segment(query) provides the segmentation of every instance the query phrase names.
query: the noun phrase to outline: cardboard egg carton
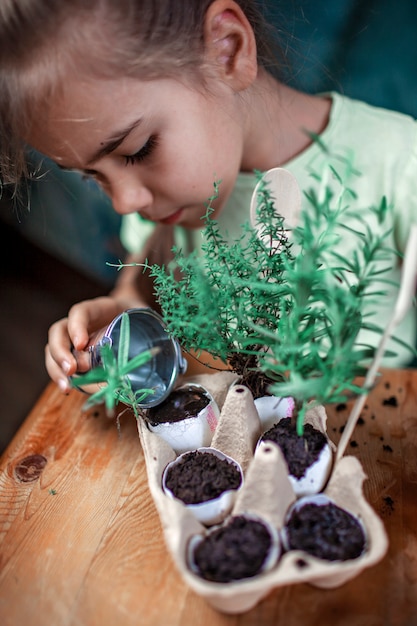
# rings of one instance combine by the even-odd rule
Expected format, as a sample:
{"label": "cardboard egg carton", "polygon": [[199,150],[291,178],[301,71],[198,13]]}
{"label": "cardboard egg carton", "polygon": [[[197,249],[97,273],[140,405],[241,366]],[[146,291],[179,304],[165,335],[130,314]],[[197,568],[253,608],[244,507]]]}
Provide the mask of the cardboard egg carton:
{"label": "cardboard egg carton", "polygon": [[[359,558],[342,562],[326,562],[301,551],[290,551],[283,554],[275,568],[258,576],[228,583],[208,582],[192,572],[187,563],[187,544],[194,534],[204,534],[207,530],[181,502],[164,495],[161,485],[163,469],[176,455],[172,448],[158,436],[150,432],[143,421],[138,420],[138,429],[145,456],[150,490],[159,514],[167,547],[186,584],[218,610],[227,613],[242,613],[252,608],[274,588],[285,585],[306,582],[322,588],[330,588],[340,586],[380,560],[386,553],[388,542],[383,523],[365,499],[363,492],[363,483],[366,477],[360,463],[354,456],[344,456],[336,462],[324,491],[336,504],[358,517],[364,526],[367,540],[366,549]],[[267,453],[262,445],[255,451],[256,443],[261,433],[261,425],[251,392],[244,386],[233,385],[237,377],[228,371],[216,374],[197,376],[186,380],[200,384],[207,388],[218,404],[221,411],[219,421],[211,445],[238,461],[244,470],[245,478],[243,487],[238,493],[231,515],[253,513],[267,520],[280,530],[283,526],[287,511],[296,498],[289,480],[285,461],[277,446],[269,446]],[[326,434],[326,414],[323,407],[316,407],[307,412],[306,420]]]}

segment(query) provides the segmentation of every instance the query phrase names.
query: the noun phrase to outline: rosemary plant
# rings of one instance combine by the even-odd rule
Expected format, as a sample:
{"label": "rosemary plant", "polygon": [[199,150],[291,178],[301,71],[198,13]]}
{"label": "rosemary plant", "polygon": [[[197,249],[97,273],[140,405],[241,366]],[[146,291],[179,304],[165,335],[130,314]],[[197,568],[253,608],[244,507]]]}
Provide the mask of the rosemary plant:
{"label": "rosemary plant", "polygon": [[131,407],[136,417],[139,418],[140,414],[138,407],[145,398],[154,393],[154,389],[142,389],[134,391],[128,374],[145,364],[158,352],[159,348],[152,348],[141,353],[129,360],[130,324],[128,313],[123,313],[121,318],[120,335],[117,351],[108,344],[104,344],[100,347],[101,365],[87,372],[72,379],[72,385],[77,388],[93,384],[104,384],[101,388],[90,396],[83,405],[84,411],[98,404],[105,404],[108,415],[112,416],[119,402]]}
{"label": "rosemary plant", "polygon": [[[340,402],[368,391],[355,382],[355,378],[364,376],[376,350],[374,341],[371,346],[360,342],[359,333],[366,330],[378,336],[384,330],[374,322],[374,306],[377,300],[385,297],[389,281],[383,277],[392,262],[393,250],[385,244],[391,229],[387,228],[377,235],[369,225],[369,215],[374,214],[378,224],[383,225],[389,209],[384,197],[378,206],[353,210],[349,208],[350,189],[344,186],[336,171],[330,167],[332,175],[339,180],[340,192],[337,198],[325,183],[318,195],[311,191],[307,195],[310,208],[302,213],[301,224],[292,231],[291,239],[297,253],[290,258],[283,256],[285,281],[278,286],[264,283],[261,277],[251,286],[261,299],[272,298],[280,303],[280,311],[273,330],[257,324],[252,331],[263,340],[269,351],[263,353],[259,364],[261,369],[268,372],[273,380],[270,391],[279,396],[293,396],[297,403],[297,430],[301,435],[305,411],[309,404],[324,404]],[[350,258],[338,252],[343,231],[352,233],[356,243]],[[354,218],[362,228],[354,231],[348,226],[348,218]]]}

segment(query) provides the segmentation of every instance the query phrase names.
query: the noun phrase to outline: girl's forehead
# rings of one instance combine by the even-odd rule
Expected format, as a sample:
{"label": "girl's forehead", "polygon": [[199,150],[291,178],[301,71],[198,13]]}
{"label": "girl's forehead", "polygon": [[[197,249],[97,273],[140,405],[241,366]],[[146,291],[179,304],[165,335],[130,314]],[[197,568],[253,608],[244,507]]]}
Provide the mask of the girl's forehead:
{"label": "girl's forehead", "polygon": [[216,90],[214,84],[196,84],[186,80],[162,77],[145,80],[140,77],[121,75],[110,78],[99,78],[74,72],[66,78],[65,83],[60,90],[51,96],[45,109],[44,118],[46,122],[75,124],[96,120],[105,120],[107,116],[119,115],[123,116],[127,111],[131,110],[145,118],[160,110],[169,114],[174,102],[178,105],[183,101],[188,103],[192,99],[198,107],[199,99],[206,99],[214,96]]}
{"label": "girl's forehead", "polygon": [[170,94],[174,95],[180,89],[188,89],[181,83],[173,79],[156,78],[151,80],[143,80],[137,77],[121,75],[110,78],[99,78],[76,73],[68,77],[62,89],[50,100],[48,108],[50,118],[71,123],[84,122],[104,118],[109,114],[113,115],[115,111],[122,115],[125,109],[132,108],[144,112],[151,111],[157,106],[169,106]]}
{"label": "girl's forehead", "polygon": [[30,145],[58,160],[65,157],[75,144],[87,145],[101,140],[105,131],[110,132],[113,127],[123,123],[126,116],[143,117],[144,113],[148,108],[145,104],[144,91],[139,80],[121,78],[109,80],[97,79],[87,79],[80,76],[68,78],[64,88],[54,93],[33,121],[30,128],[29,135],[26,139]]}
{"label": "girl's forehead", "polygon": [[194,112],[198,110],[199,100],[202,96],[199,92],[174,79],[157,79],[146,81],[131,77],[122,77],[110,79],[83,78],[77,75],[67,79],[66,87],[49,100],[48,105],[32,125],[27,141],[33,147],[57,161],[72,167],[78,167],[77,160],[84,166],[104,143],[112,139],[116,141],[132,132],[139,141],[146,139],[146,135],[169,122],[173,115],[177,115],[179,108],[184,107],[184,112]]}

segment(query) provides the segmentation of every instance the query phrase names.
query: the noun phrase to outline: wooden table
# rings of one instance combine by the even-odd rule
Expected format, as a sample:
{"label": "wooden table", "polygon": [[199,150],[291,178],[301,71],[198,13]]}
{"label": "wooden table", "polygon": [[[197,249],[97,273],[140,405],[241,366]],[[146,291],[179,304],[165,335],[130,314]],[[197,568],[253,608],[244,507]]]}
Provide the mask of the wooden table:
{"label": "wooden table", "polygon": [[[238,615],[221,615],[185,586],[165,548],[158,516],[148,489],[144,460],[134,419],[129,412],[121,416],[119,434],[114,421],[107,419],[102,410],[80,411],[85,397],[76,390],[64,398],[51,382],[0,461],[0,625],[5,626],[223,626],[268,626],[413,626],[417,624],[417,371],[385,371],[368,400],[347,452],[358,456],[369,478],[365,484],[366,496],[385,524],[390,543],[388,554],[382,561],[343,586],[333,590],[321,590],[306,584],[278,588],[251,611]],[[329,407],[329,435],[337,442],[350,407]]]}

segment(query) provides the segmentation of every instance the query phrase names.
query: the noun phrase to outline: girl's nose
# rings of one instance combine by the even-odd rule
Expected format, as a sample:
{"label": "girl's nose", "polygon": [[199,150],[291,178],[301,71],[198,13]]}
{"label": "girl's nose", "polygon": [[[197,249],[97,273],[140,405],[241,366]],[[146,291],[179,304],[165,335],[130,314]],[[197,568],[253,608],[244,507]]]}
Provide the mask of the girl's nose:
{"label": "girl's nose", "polygon": [[152,206],[153,198],[152,194],[149,189],[138,181],[126,180],[112,185],[111,192],[112,203],[114,209],[118,214],[123,215],[133,213],[138,213],[148,215],[150,207]]}

